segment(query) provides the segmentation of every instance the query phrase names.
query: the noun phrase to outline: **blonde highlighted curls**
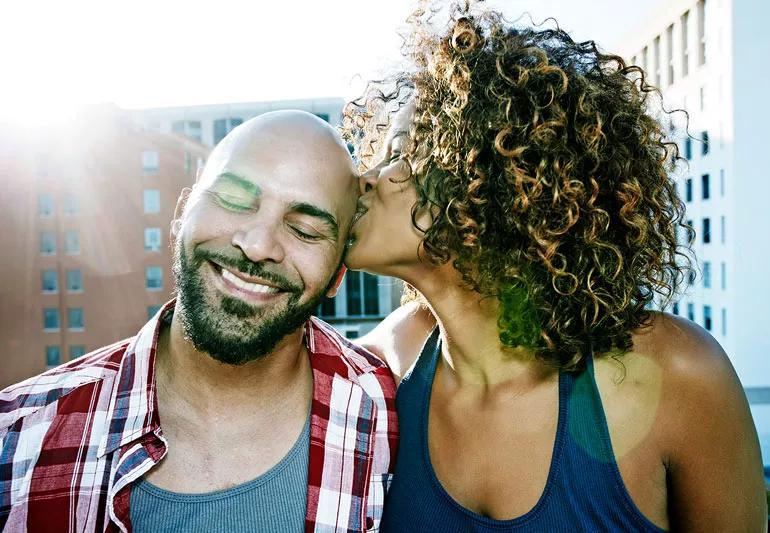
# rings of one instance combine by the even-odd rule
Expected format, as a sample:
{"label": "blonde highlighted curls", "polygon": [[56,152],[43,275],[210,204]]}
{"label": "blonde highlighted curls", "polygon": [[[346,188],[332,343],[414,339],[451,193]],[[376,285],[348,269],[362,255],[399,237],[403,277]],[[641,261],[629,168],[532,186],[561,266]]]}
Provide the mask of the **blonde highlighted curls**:
{"label": "blonde highlighted curls", "polygon": [[600,52],[593,42],[576,43],[562,29],[515,28],[494,11],[477,12],[477,2],[453,3],[445,30],[434,30],[431,9],[421,7],[409,19],[413,28],[402,49],[414,67],[390,79],[372,83],[361,98],[347,105],[342,122],[348,139],[355,143],[362,167],[371,164],[391,112],[412,99],[416,107],[403,157],[410,163],[418,200],[412,215],[426,208],[433,214],[432,226],[423,229],[422,254],[437,265],[451,261],[469,288],[500,300],[499,335],[504,345],[532,347],[541,358],[568,370],[581,367],[590,348],[598,353],[631,349],[631,333],[649,322],[648,308],[656,298],[666,304],[671,300],[689,268],[688,251],[677,244],[677,227],[691,231],[683,222],[684,207],[668,174],[680,158],[675,144],[666,141],[662,125],[647,112],[658,90],[648,84],[640,68],[627,65],[621,57]]}

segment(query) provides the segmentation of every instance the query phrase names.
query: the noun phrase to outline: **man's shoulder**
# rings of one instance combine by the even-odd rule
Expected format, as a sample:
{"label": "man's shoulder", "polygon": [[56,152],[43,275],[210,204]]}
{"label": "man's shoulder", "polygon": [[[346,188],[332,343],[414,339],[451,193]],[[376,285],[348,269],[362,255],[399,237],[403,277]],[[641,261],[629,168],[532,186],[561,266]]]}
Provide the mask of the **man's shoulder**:
{"label": "man's shoulder", "polygon": [[392,376],[385,362],[368,350],[346,338],[330,325],[322,320],[312,316],[309,322],[310,335],[309,347],[316,360],[315,368],[330,374],[336,374],[356,383],[362,385],[368,384],[373,376],[380,384],[384,383],[389,389],[393,384]]}
{"label": "man's shoulder", "polygon": [[125,352],[132,339],[126,339],[110,345],[100,348],[81,357],[10,386],[0,392],[0,434],[19,420],[61,400],[75,391],[98,382],[111,381],[118,372]]}

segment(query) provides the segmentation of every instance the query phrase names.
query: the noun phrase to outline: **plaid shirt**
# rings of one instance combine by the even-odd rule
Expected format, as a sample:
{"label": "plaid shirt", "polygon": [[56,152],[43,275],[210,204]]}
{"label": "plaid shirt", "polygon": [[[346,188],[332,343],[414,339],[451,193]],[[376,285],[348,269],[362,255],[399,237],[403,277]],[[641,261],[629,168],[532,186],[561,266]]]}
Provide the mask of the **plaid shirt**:
{"label": "plaid shirt", "polygon": [[[167,447],[159,422],[155,389],[154,361],[161,316],[174,308],[172,300],[135,337],[101,349],[0,392],[0,531],[131,532],[129,509],[131,486],[164,457]],[[386,366],[380,360],[340,336],[332,327],[312,317],[305,326],[305,341],[309,351],[314,382],[311,421],[306,523],[306,532],[353,532],[379,529],[384,496],[390,482],[397,438],[394,383]]]}

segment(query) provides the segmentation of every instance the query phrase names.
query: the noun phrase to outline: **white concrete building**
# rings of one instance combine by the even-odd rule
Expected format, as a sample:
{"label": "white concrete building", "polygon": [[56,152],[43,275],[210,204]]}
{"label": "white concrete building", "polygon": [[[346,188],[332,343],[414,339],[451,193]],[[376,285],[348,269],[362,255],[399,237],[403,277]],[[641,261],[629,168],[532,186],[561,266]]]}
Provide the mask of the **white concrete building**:
{"label": "white concrete building", "polygon": [[[256,102],[145,109],[129,111],[134,121],[147,131],[179,134],[212,148],[236,126],[249,119],[266,112],[285,109],[299,109],[315,114],[335,126],[341,122],[341,114],[345,101],[341,98],[318,98],[314,99]],[[400,304],[401,282],[392,278],[349,271],[335,299],[327,299],[320,306],[316,314],[333,325],[349,338],[357,338],[370,330]]]}
{"label": "white concrete building", "polygon": [[649,20],[633,29],[616,50],[629,61],[643,68],[652,84],[661,88],[667,109],[683,108],[689,112],[689,132],[696,139],[688,139],[679,131],[678,145],[690,164],[676,176],[681,196],[686,201],[687,215],[696,231],[694,246],[700,272],[672,311],[687,317],[710,331],[728,353],[748,396],[762,446],[765,465],[770,465],[770,278],[767,273],[770,256],[770,226],[767,222],[770,200],[770,171],[765,159],[770,148],[770,35],[766,24],[770,17],[770,3],[766,0],[671,0]]}

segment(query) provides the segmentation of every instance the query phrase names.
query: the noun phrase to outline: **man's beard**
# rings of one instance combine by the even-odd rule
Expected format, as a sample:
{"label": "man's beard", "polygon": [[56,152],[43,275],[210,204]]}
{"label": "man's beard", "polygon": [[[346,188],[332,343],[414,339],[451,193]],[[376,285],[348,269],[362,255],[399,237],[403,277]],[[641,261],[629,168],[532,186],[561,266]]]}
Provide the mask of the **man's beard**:
{"label": "man's beard", "polygon": [[[267,356],[285,336],[295,331],[306,322],[323,297],[324,292],[313,295],[307,303],[299,304],[302,288],[280,276],[270,273],[260,264],[249,261],[241,252],[239,258],[196,248],[190,262],[181,239],[175,247],[173,268],[177,283],[178,304],[176,309],[186,336],[198,350],[207,353],[216,360],[229,365],[241,365]],[[256,308],[237,298],[222,294],[218,306],[207,298],[206,284],[201,276],[201,266],[209,259],[233,269],[271,281],[287,293],[288,299],[285,307],[271,316],[265,316],[274,306]],[[255,322],[247,319],[255,318],[262,319]]]}

